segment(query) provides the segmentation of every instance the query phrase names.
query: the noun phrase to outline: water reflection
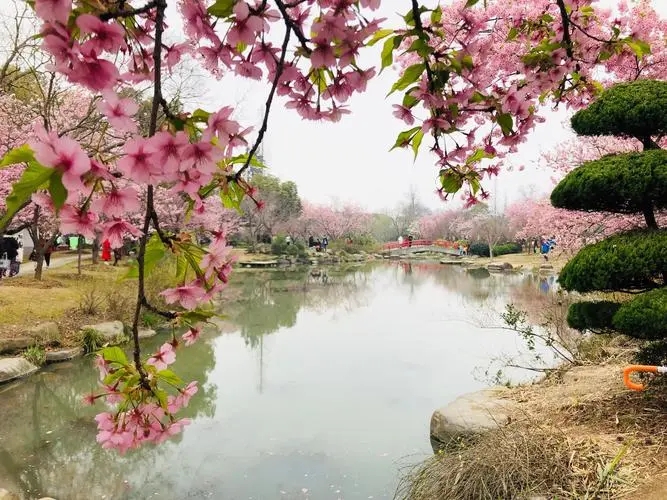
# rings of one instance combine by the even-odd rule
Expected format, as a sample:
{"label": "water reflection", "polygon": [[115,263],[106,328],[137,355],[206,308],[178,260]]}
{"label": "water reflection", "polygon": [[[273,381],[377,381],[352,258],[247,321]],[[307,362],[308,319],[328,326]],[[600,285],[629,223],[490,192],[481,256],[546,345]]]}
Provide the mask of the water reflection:
{"label": "water reflection", "polygon": [[[236,326],[230,334],[207,330],[199,343],[181,351],[175,369],[187,380],[198,380],[202,389],[192,401],[187,413],[194,421],[178,438],[156,448],[145,448],[120,457],[97,447],[92,416],[100,409],[82,406],[81,397],[95,387],[96,376],[88,359],[53,366],[30,379],[0,389],[0,486],[22,492],[25,499],[48,495],[60,500],[173,498],[260,499],[323,499],[392,498],[401,460],[429,455],[428,424],[432,411],[465,392],[483,387],[472,372],[499,352],[515,351],[521,343],[504,332],[476,327],[468,321],[490,308],[502,309],[504,303],[517,299],[540,303],[538,284],[518,275],[485,275],[439,264],[395,262],[315,273],[278,271],[237,273],[221,307]],[[148,350],[164,342],[165,337],[154,339]]]}

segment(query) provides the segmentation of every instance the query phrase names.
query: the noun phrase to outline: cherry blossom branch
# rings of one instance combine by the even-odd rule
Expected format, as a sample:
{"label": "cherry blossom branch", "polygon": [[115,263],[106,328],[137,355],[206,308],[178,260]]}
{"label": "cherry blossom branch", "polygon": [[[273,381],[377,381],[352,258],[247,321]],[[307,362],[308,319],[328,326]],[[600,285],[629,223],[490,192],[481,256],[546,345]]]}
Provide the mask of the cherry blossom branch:
{"label": "cherry blossom branch", "polygon": [[164,311],[154,306],[150,303],[146,297],[143,297],[142,306],[150,311],[163,317],[169,320],[177,319],[177,313],[170,311]]}
{"label": "cherry blossom branch", "polygon": [[[281,0],[275,0],[277,6],[289,30],[287,31],[292,30],[299,41],[302,47],[308,55],[313,51],[308,45],[308,40],[303,33],[300,28],[292,19],[286,9],[295,6],[291,4],[286,4]],[[297,6],[299,3],[294,2]]]}
{"label": "cherry blossom branch", "polygon": [[101,14],[99,18],[104,21],[108,21],[112,19],[125,17],[129,17],[146,13],[153,9],[157,7],[159,8],[162,2],[161,0],[152,0],[144,6],[134,9],[121,10],[113,12],[109,12]]}
{"label": "cherry blossom branch", "polygon": [[265,110],[261,127],[256,140],[252,147],[244,164],[234,176],[234,180],[238,181],[245,170],[249,167],[252,160],[263,140],[268,127],[268,121],[272,104],[276,90],[283,72],[287,52],[291,33],[293,29],[287,16],[285,19],[286,30],[281,49],[281,55],[276,68],[276,73],[273,80],[272,85],[265,104]]}
{"label": "cherry blossom branch", "polygon": [[563,42],[565,45],[566,52],[569,58],[574,58],[573,45],[570,33],[570,19],[564,0],[556,0],[560,11],[563,27]]}
{"label": "cherry blossom branch", "polygon": [[[146,299],[145,294],[145,259],[149,228],[154,212],[154,187],[151,183],[147,189],[146,209],[137,259],[138,275],[137,303],[135,308],[132,329],[134,348],[134,362],[141,379],[143,385],[148,388],[150,387],[147,381],[145,372],[142,365],[138,330],[140,313]],[[167,5],[166,0],[156,0],[155,41],[153,52],[154,72],[154,83],[153,96],[148,134],[149,138],[156,134],[157,128],[157,122],[162,94],[161,88],[162,38],[164,27],[164,18]]]}

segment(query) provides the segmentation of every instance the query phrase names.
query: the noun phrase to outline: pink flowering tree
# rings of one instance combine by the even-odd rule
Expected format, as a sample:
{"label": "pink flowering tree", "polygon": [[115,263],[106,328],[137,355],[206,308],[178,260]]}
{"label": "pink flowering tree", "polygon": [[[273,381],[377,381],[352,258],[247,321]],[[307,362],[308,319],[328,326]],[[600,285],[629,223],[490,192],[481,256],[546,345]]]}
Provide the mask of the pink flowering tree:
{"label": "pink flowering tree", "polygon": [[[227,207],[238,208],[245,197],[256,199],[254,190],[242,175],[251,164],[268,127],[270,108],[278,99],[305,119],[339,121],[349,112],[346,105],[352,95],[363,91],[376,69],[360,67],[358,56],[365,47],[383,40],[382,68],[392,65],[394,49],[402,48],[400,77],[391,90],[404,93],[394,113],[414,128],[400,134],[395,146],[419,150],[426,134],[433,138],[428,147],[436,154],[443,198],[466,187],[469,203],[488,194],[480,187],[483,176],[496,174],[503,156],[515,150],[539,120],[540,104],[553,99],[580,106],[598,89],[593,80],[595,70],[604,69],[614,77],[635,62],[641,69],[651,62],[649,46],[637,37],[628,20],[611,21],[608,13],[595,11],[588,0],[491,1],[462,0],[428,9],[414,0],[397,29],[382,29],[373,14],[382,0],[175,0],[185,25],[182,40],[166,42],[164,35],[169,0],[134,2],[92,2],[81,0],[34,0],[43,50],[53,58],[53,69],[77,86],[100,97],[98,109],[108,127],[126,136],[121,148],[107,155],[89,151],[66,129],[39,123],[29,143],[9,151],[1,162],[7,165],[23,163],[27,166],[7,198],[2,225],[30,200],[34,192],[47,191],[40,203],[58,215],[62,231],[93,237],[98,231],[116,247],[127,235],[139,238],[136,273],[137,299],[132,330],[134,350],[130,361],[119,348],[104,349],[98,359],[103,388],[89,400],[101,398],[115,406],[97,416],[100,444],[123,451],[149,442],[158,444],[181,430],[188,422],[177,415],[197,391],[197,384],[184,382],[171,370],[177,346],[197,341],[200,324],[214,314],[206,305],[226,285],[231,268],[225,232],[212,230],[212,245],[202,249],[190,234],[172,234],[163,227],[155,205],[156,189],[165,189],[186,200],[193,211],[206,211],[206,200],[216,197]],[[264,119],[249,144],[250,131],[235,120],[233,107],[177,113],[169,108],[163,91],[164,73],[178,65],[185,54],[199,60],[216,77],[232,74],[268,83]],[[142,309],[149,309],[188,331],[145,358],[139,346],[138,323]],[[145,279],[167,255],[177,261],[177,285],[161,293],[173,310],[160,310],[146,298]],[[334,214],[314,209],[322,231],[333,238],[360,230],[359,210],[351,207]],[[150,84],[152,95],[147,129],[137,126],[138,103],[122,91],[141,82]],[[140,191],[145,189],[140,222],[133,224],[126,214]]]}
{"label": "pink flowering tree", "polygon": [[284,229],[288,234],[302,238],[306,240],[311,236],[318,238],[326,237],[332,240],[368,234],[371,230],[372,216],[358,206],[351,204],[347,204],[337,207],[326,205],[321,205],[304,202],[302,206],[302,212],[299,217],[288,222]]}

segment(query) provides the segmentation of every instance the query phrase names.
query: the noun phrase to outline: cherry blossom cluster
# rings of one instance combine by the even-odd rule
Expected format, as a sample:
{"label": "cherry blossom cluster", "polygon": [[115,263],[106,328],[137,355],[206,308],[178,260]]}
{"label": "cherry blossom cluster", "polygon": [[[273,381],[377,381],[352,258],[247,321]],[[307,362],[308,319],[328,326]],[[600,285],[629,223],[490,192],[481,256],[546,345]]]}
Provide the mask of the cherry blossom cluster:
{"label": "cherry blossom cluster", "polygon": [[[613,17],[611,10],[595,7],[592,0],[560,1],[555,0],[490,2],[467,9],[465,0],[459,0],[439,6],[423,19],[413,25],[413,31],[389,33],[382,53],[390,55],[398,40],[405,51],[398,59],[402,72],[402,84],[394,87],[405,91],[402,103],[394,105],[394,115],[412,128],[400,134],[396,145],[400,147],[412,146],[416,154],[426,133],[434,137],[432,149],[438,156],[441,172],[439,193],[445,200],[467,183],[468,189],[464,197],[469,205],[489,196],[479,183],[485,177],[497,175],[501,169],[511,169],[510,154],[515,153],[537,124],[544,121],[542,111],[561,102],[573,108],[584,107],[601,87],[597,80],[603,83],[665,74],[667,25],[646,0],[631,5],[625,0],[619,4],[620,17]],[[566,7],[568,14],[564,19],[560,4]],[[391,64],[391,57],[382,63]]]}

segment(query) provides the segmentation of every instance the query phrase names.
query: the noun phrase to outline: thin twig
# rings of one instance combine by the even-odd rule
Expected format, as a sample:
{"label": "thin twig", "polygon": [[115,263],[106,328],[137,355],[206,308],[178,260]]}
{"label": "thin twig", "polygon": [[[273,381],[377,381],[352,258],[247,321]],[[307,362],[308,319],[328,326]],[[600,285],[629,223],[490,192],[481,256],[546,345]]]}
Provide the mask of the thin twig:
{"label": "thin twig", "polygon": [[140,8],[108,12],[104,13],[99,16],[102,21],[107,21],[113,19],[120,18],[129,17],[146,13],[156,7],[159,9],[162,2],[161,0],[151,0],[150,2]]}
{"label": "thin twig", "polygon": [[255,142],[252,147],[244,164],[234,176],[234,180],[238,181],[243,173],[250,165],[252,160],[263,140],[265,134],[268,128],[268,121],[272,104],[277,87],[284,69],[285,60],[288,48],[290,37],[292,30],[289,19],[285,19],[286,30],[282,46],[282,50],[270,91],[265,104],[265,110],[262,124]]}

